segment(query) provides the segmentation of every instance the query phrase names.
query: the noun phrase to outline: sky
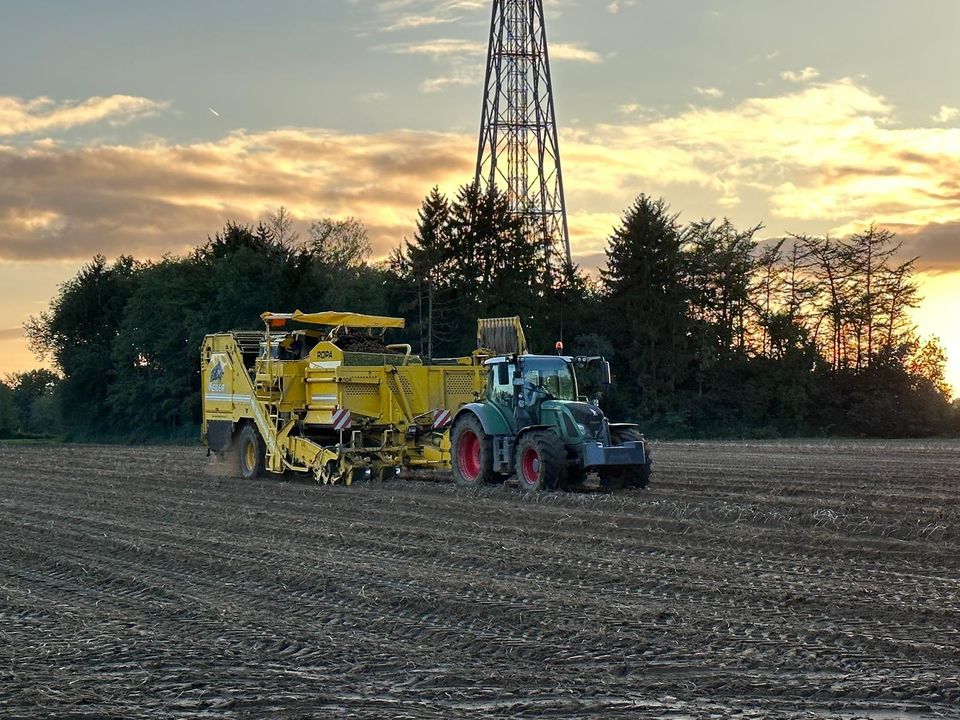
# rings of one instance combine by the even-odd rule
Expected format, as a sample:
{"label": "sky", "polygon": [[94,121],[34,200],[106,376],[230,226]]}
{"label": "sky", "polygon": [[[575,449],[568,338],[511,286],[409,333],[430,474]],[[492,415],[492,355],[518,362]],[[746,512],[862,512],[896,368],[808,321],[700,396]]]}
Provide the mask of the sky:
{"label": "sky", "polygon": [[[283,204],[302,225],[321,217],[358,217],[368,226],[377,256],[384,256],[413,230],[417,206],[434,184],[449,192],[473,178],[491,0],[69,0],[0,0],[0,375],[37,366],[21,332],[24,320],[45,309],[58,286],[96,253],[151,258],[193,247],[231,220],[254,222]],[[960,326],[954,316],[960,297],[960,89],[953,74],[960,61],[960,4],[953,0],[683,0],[545,0],[573,253],[585,269],[602,263],[606,238],[632,200],[640,193],[664,197],[684,221],[726,216],[742,227],[764,224],[763,237],[797,233],[845,235],[876,223],[897,231],[907,257],[917,256],[924,304],[914,314],[921,336],[938,335],[950,355],[947,380],[960,392]]]}

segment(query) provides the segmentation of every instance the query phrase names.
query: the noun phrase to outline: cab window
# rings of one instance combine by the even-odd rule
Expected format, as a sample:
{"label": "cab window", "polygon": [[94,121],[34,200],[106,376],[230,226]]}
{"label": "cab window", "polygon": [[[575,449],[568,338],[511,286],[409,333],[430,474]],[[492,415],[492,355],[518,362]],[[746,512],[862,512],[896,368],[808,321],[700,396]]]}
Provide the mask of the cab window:
{"label": "cab window", "polygon": [[[490,378],[488,384],[490,395],[490,400],[495,403],[504,407],[511,407],[513,403],[513,376],[516,368],[514,364],[508,363],[499,363],[490,366]],[[502,369],[506,365],[506,374]],[[505,378],[506,382],[502,382]]]}
{"label": "cab window", "polygon": [[560,358],[536,358],[527,360],[524,366],[524,377],[525,387],[543,387],[554,399],[563,400],[577,400],[577,394],[575,377],[572,368],[569,363]]}

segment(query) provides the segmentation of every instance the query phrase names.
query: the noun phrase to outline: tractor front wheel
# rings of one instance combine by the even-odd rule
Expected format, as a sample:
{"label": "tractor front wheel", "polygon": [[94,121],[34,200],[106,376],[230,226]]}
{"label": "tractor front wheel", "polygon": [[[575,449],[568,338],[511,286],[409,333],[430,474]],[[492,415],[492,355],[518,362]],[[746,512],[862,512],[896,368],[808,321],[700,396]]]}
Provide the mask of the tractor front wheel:
{"label": "tractor front wheel", "polygon": [[257,478],[263,473],[265,464],[265,450],[263,442],[257,429],[251,424],[245,424],[238,437],[238,446],[241,476],[246,480],[252,480]]}
{"label": "tractor front wheel", "polygon": [[463,487],[477,487],[494,481],[497,477],[493,470],[493,447],[492,438],[485,433],[478,418],[471,414],[459,419],[451,432],[451,462],[454,479],[457,485]]}
{"label": "tractor front wheel", "polygon": [[546,489],[556,489],[564,469],[565,453],[561,439],[553,431],[534,431],[523,436],[517,444],[515,464],[519,486],[524,493],[531,493]]}

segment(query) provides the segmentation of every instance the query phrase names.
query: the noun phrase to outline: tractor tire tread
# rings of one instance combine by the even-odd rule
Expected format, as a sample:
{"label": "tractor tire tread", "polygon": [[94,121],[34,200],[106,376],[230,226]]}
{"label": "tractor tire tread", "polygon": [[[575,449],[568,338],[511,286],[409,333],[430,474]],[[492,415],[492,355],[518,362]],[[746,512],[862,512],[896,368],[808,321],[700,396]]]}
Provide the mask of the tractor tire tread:
{"label": "tractor tire tread", "polygon": [[[493,470],[493,438],[486,434],[479,419],[472,413],[459,418],[450,432],[451,446],[450,454],[451,458],[451,467],[455,483],[461,487],[473,488],[496,482],[502,478]],[[468,430],[476,434],[480,441],[480,471],[476,478],[470,479],[463,475],[459,467],[459,456],[458,451],[460,438]]]}
{"label": "tractor tire tread", "polygon": [[[557,490],[565,473],[565,450],[561,439],[555,432],[548,430],[539,430],[523,435],[517,443],[515,466],[519,483],[521,490],[527,493],[531,493],[546,489]],[[541,467],[539,483],[531,484],[526,482],[522,476],[523,471],[521,463],[524,451],[532,447],[537,453]]]}

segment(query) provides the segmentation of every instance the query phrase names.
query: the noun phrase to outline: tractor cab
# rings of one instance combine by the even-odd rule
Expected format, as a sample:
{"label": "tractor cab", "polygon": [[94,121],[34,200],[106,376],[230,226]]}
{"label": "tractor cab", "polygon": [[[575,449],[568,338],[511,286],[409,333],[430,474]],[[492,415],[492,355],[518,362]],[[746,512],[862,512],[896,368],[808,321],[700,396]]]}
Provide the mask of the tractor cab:
{"label": "tractor cab", "polygon": [[[610,366],[603,357],[595,357],[529,354],[520,317],[482,319],[478,323],[476,358],[483,358],[487,379],[485,392],[477,395],[476,401],[460,407],[450,433],[451,463],[456,483],[470,487],[514,475],[525,492],[579,484],[596,475],[608,488],[616,485],[647,486],[653,462],[636,424],[610,423],[599,406],[599,398],[611,384]],[[590,397],[588,386],[597,386]]]}

